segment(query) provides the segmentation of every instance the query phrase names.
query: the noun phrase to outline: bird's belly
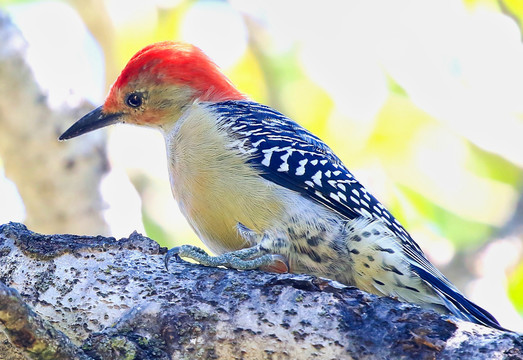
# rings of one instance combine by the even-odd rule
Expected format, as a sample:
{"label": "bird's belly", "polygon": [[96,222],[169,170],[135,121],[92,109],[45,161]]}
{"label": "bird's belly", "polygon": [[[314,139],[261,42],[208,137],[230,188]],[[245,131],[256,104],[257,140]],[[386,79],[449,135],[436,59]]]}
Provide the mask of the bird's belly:
{"label": "bird's belly", "polygon": [[211,181],[199,191],[190,195],[183,189],[174,190],[178,192],[177,197],[180,209],[202,241],[213,253],[220,254],[248,247],[252,245],[239,235],[238,228],[239,222],[246,227],[260,233],[267,231],[281,214],[282,208],[280,202],[276,199],[270,199],[275,196],[269,188],[264,183],[256,195],[251,192],[242,191],[241,181],[237,181],[233,175],[228,178],[232,189],[225,193],[216,188],[221,186]]}

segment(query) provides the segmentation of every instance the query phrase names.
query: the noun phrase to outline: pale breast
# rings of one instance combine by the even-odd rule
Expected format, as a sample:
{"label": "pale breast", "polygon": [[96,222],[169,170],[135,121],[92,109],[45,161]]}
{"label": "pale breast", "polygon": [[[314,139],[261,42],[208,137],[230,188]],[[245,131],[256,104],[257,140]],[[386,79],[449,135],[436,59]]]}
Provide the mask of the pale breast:
{"label": "pale breast", "polygon": [[257,175],[256,170],[245,163],[245,158],[236,151],[227,146],[229,140],[224,132],[217,128],[215,117],[207,108],[195,104],[178,121],[174,128],[165,134],[172,190],[183,214],[204,243],[215,253],[221,253],[249,246],[238,234],[236,226],[238,222],[262,234],[282,214],[283,205],[275,192],[276,187]]}

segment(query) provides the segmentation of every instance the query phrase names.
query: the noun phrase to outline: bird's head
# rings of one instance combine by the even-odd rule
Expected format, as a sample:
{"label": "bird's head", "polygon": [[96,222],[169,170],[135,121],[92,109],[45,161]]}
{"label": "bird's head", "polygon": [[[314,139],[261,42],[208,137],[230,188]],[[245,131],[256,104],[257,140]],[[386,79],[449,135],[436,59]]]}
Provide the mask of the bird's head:
{"label": "bird's head", "polygon": [[198,48],[192,45],[180,42],[165,41],[147,46],[134,55],[129,61],[113,85],[103,105],[90,112],[79,120],[60,136],[60,140],[69,139],[99,128],[116,123],[128,123],[161,128],[169,127],[176,122],[186,107],[195,101],[215,101],[238,100],[246,98],[243,94],[239,92],[213,62]]}

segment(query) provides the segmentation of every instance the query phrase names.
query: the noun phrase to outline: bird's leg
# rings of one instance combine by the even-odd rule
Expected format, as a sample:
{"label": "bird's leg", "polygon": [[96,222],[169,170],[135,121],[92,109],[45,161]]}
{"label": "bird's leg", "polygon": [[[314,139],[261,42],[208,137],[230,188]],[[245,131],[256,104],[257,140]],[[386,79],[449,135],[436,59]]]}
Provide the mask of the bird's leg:
{"label": "bird's leg", "polygon": [[263,242],[267,235],[261,236],[261,240],[257,241],[260,236],[240,223],[238,223],[238,228],[240,235],[246,239],[250,244],[257,244],[247,248],[214,256],[208,254],[200,248],[190,245],[184,245],[170,249],[165,257],[165,265],[168,270],[168,262],[173,256],[177,261],[182,257],[189,258],[195,260],[202,265],[215,267],[222,266],[241,270],[245,270],[261,268],[271,271],[282,272],[287,272],[289,267],[285,258],[281,255],[268,253],[267,249],[262,246]]}

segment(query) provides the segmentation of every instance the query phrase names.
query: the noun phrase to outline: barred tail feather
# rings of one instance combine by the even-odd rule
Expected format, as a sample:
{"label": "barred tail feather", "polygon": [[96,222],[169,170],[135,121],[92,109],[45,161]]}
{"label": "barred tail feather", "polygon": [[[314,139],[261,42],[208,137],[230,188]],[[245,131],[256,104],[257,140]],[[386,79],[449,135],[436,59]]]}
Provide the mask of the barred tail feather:
{"label": "barred tail feather", "polygon": [[411,264],[411,269],[439,293],[446,306],[450,312],[459,318],[499,330],[508,331],[507,329],[503,328],[491,314],[462,295],[459,291],[451,288],[440,279],[424,269],[413,264]]}

